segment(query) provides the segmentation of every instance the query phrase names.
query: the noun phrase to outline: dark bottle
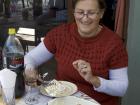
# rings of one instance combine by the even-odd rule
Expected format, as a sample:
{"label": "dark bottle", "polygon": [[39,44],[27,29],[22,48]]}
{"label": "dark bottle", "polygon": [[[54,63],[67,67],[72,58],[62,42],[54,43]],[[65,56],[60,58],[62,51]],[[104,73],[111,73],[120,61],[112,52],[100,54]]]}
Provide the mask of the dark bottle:
{"label": "dark bottle", "polygon": [[15,35],[16,34],[15,29],[16,28],[9,28],[8,33],[9,35],[4,46],[2,51],[3,59],[3,68],[7,68],[13,71],[17,74],[15,88],[15,97],[17,98],[23,96],[25,91],[25,86],[23,74],[24,68],[24,51],[21,44],[19,40]]}

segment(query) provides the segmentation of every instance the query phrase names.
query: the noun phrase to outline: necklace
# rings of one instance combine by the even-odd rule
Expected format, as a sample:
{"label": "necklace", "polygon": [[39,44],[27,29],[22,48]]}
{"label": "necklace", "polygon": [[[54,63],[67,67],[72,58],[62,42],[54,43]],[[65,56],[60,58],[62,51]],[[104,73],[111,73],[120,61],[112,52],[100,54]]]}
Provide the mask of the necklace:
{"label": "necklace", "polygon": [[95,36],[101,31],[102,27],[100,24],[97,28],[97,29],[94,35]]}
{"label": "necklace", "polygon": [[91,33],[87,34],[89,33],[81,33],[79,30],[79,34],[80,32],[81,34],[80,33],[81,37],[86,38],[94,37],[97,36],[100,31],[101,31],[102,27],[101,25],[98,25],[95,31]]}

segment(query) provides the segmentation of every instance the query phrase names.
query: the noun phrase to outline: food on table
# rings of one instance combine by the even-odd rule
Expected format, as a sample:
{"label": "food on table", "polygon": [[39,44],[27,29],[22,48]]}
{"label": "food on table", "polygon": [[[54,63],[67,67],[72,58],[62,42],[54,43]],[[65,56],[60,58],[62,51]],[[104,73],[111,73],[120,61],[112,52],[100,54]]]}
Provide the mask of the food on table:
{"label": "food on table", "polygon": [[53,80],[45,87],[45,91],[52,96],[56,96],[62,94],[63,94],[63,93],[65,89],[65,87],[61,82],[54,79],[55,80]]}

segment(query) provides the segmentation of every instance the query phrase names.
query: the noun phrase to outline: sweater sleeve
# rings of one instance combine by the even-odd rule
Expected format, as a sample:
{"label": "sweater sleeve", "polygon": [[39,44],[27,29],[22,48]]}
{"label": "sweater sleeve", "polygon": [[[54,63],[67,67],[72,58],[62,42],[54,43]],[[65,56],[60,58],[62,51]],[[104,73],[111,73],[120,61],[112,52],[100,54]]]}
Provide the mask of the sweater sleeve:
{"label": "sweater sleeve", "polygon": [[47,48],[45,46],[43,42],[41,42],[38,46],[31,50],[30,52],[26,54],[24,58],[24,62],[25,66],[32,67],[36,67],[40,65],[51,58],[53,55],[53,54],[49,52]]}
{"label": "sweater sleeve", "polygon": [[122,41],[123,40],[118,40],[115,42],[114,40],[115,45],[114,43],[115,46],[114,47],[110,53],[109,68],[113,69],[122,68],[128,66],[128,55],[125,47]]}
{"label": "sweater sleeve", "polygon": [[109,80],[99,77],[101,83],[100,87],[96,88],[94,87],[95,90],[99,92],[101,92],[114,96],[119,96],[121,97],[125,94],[128,87],[128,78],[127,71],[127,67],[122,68],[118,69],[110,70],[109,75]]}

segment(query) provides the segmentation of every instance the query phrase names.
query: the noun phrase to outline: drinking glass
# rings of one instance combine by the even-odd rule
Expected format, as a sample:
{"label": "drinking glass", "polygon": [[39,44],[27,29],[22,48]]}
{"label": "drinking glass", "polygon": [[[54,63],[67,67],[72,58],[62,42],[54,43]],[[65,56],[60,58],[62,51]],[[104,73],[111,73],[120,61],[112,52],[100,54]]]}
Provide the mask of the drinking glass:
{"label": "drinking glass", "polygon": [[25,103],[28,105],[34,105],[39,103],[39,91],[37,85],[37,78],[39,77],[31,78],[27,77],[24,73],[25,83],[26,94],[24,100],[25,98]]}

